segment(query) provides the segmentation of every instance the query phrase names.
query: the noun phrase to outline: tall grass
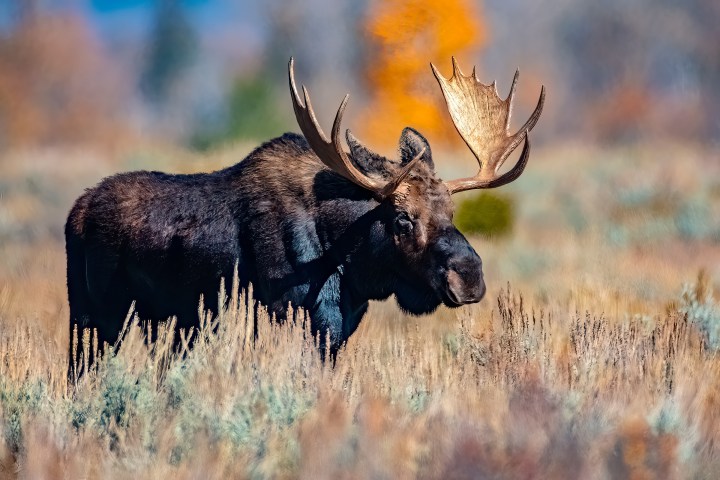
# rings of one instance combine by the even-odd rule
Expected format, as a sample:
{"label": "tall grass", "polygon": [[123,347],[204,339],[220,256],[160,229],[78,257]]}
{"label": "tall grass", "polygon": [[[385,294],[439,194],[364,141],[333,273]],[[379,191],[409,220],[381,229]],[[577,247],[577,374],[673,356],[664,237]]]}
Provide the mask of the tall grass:
{"label": "tall grass", "polygon": [[[172,475],[178,478],[404,478],[417,477],[440,478],[710,478],[719,467],[720,359],[679,305],[653,317],[612,318],[602,313],[532,306],[508,287],[499,293],[492,311],[466,308],[453,318],[454,326],[435,339],[410,327],[404,335],[379,335],[375,342],[367,335],[342,349],[335,363],[324,362],[302,316],[281,326],[262,311],[253,317],[252,296],[232,289],[218,317],[204,316],[201,328],[193,333],[194,348],[173,352],[173,324],[161,326],[154,344],[145,342],[146,329],[136,318],[128,322],[122,345],[109,349],[79,380],[65,384],[65,357],[51,351],[22,324],[4,325],[0,337],[0,473],[24,477],[155,478]],[[89,347],[78,349],[78,362],[86,359]],[[379,308],[375,316],[394,315],[390,308]]]}

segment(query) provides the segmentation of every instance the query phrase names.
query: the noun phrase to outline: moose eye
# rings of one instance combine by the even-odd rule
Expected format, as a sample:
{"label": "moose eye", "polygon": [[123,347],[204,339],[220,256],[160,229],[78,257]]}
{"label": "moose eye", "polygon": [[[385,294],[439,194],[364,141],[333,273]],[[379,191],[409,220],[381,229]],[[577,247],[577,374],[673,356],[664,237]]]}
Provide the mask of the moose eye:
{"label": "moose eye", "polygon": [[394,225],[395,233],[399,235],[406,235],[412,232],[414,226],[412,221],[408,215],[403,213],[396,218]]}

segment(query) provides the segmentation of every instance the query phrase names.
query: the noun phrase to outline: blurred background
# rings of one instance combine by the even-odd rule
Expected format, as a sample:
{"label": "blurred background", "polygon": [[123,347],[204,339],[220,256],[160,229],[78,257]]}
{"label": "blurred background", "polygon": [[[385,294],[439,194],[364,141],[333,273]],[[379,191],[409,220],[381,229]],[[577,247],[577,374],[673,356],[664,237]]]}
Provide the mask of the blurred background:
{"label": "blurred background", "polygon": [[302,2],[218,0],[0,0],[0,318],[32,313],[65,336],[64,220],[75,198],[106,175],[128,170],[153,169],[175,172],[207,171],[239,162],[253,147],[286,131],[297,131],[287,87],[287,61],[295,56],[297,81],[308,86],[321,122],[327,131],[343,94],[352,94],[344,124],[373,149],[391,156],[403,126],[413,126],[429,138],[442,178],[466,176],[475,170],[473,158],[454,130],[428,62],[434,62],[447,77],[451,73],[450,56],[455,55],[466,74],[476,65],[479,78],[488,83],[497,80],[501,97],[507,94],[516,67],[521,70],[513,125],[520,127],[535,105],[542,84],[548,91],[543,116],[532,134],[533,156],[522,178],[503,189],[457,196],[456,223],[470,236],[483,257],[491,291],[510,281],[543,302],[579,297],[567,292],[587,292],[624,301],[628,312],[655,310],[700,274],[716,288],[720,283],[720,12],[718,0],[536,0],[306,0]]}
{"label": "blurred background", "polygon": [[352,93],[347,123],[370,142],[393,145],[403,125],[412,125],[425,132],[433,144],[456,141],[428,66],[431,60],[449,75],[451,54],[457,56],[468,72],[475,63],[483,80],[497,79],[503,95],[516,68],[521,68],[519,105],[532,108],[541,82],[549,87],[546,113],[535,137],[542,141],[628,142],[657,139],[717,143],[720,133],[720,33],[720,4],[713,0],[612,0],[600,3],[587,0],[528,1],[514,0],[428,0],[352,1],[308,0],[304,2],[219,0],[3,0],[0,4],[0,147],[78,143],[115,144],[146,136],[204,150],[237,139],[263,140],[295,127],[288,99],[286,72],[288,57],[296,57],[299,79],[310,87],[320,113],[331,115],[345,93]]}

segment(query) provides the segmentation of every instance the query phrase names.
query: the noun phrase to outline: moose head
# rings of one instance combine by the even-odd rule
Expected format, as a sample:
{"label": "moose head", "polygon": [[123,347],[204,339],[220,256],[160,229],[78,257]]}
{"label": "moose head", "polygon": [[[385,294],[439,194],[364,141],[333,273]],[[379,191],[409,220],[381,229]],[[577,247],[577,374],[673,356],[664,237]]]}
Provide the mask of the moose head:
{"label": "moose head", "polygon": [[[525,124],[514,134],[510,134],[510,119],[518,72],[514,76],[509,95],[504,100],[499,97],[495,83],[486,86],[476,78],[475,69],[469,77],[463,74],[453,57],[453,75],[447,80],[432,63],[432,70],[439,84],[455,127],[478,161],[479,169],[475,176],[445,182],[436,176],[430,147],[426,139],[412,128],[405,128],[400,139],[400,159],[396,161],[382,157],[366,147],[347,129],[346,136],[349,153],[344,150],[340,140],[341,122],[349,96],[345,96],[337,112],[329,140],[320,126],[313,110],[307,88],[302,86],[302,101],[295,83],[292,57],[289,64],[289,80],[293,106],[298,123],[310,146],[325,166],[368,192],[378,203],[382,227],[377,229],[372,243],[378,251],[395,252],[383,256],[385,270],[392,272],[392,289],[401,308],[413,314],[429,313],[442,303],[451,308],[480,301],[486,292],[481,258],[453,224],[452,194],[473,189],[495,188],[511,182],[521,175],[529,159],[530,147],[528,135],[539,119],[544,104],[545,90],[543,86],[535,110]],[[500,175],[499,170],[507,158],[523,142],[523,150],[514,168]]]}

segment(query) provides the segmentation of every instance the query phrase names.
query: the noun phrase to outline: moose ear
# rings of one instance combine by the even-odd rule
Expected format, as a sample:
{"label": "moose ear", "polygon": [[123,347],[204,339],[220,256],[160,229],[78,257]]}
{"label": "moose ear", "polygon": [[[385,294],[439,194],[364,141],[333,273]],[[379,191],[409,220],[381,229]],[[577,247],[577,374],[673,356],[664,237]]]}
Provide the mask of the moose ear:
{"label": "moose ear", "polygon": [[424,149],[425,149],[422,160],[427,163],[430,167],[434,169],[434,164],[432,159],[431,148],[426,138],[413,128],[407,127],[403,129],[399,142],[399,149],[401,161],[403,165],[410,161]]}
{"label": "moose ear", "polygon": [[352,158],[357,166],[365,173],[382,173],[385,168],[385,163],[386,159],[368,149],[347,129],[346,132],[346,138]]}

